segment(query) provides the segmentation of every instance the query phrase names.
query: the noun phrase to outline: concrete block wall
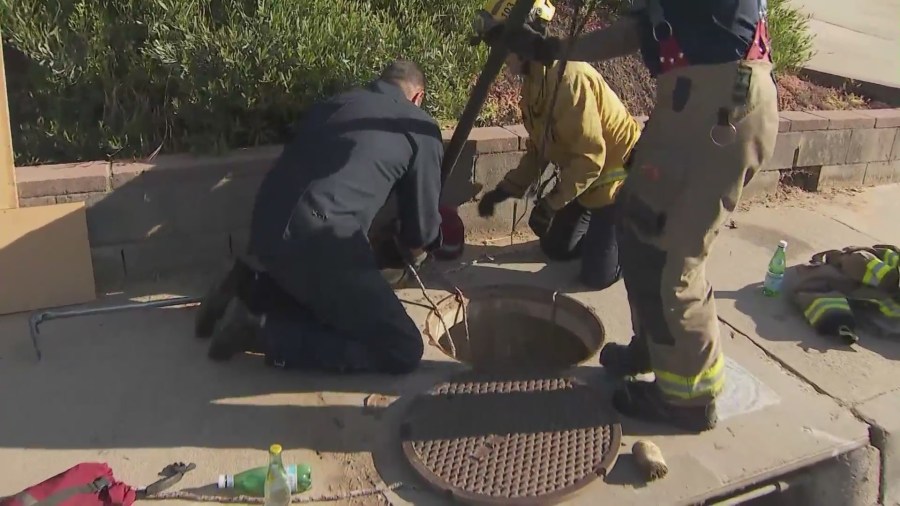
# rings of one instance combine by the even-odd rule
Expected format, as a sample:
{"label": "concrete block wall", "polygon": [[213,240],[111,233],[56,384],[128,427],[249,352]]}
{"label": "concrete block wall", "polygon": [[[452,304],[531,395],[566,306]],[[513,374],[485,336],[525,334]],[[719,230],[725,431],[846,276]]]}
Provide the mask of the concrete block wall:
{"label": "concrete block wall", "polygon": [[[21,206],[32,206],[86,200],[88,207],[88,226],[98,290],[114,290],[126,283],[171,275],[190,268],[225,262],[245,249],[254,194],[262,178],[281,151],[281,145],[237,150],[224,156],[166,155],[149,162],[110,161],[16,168]],[[748,197],[775,192],[779,181],[792,172],[803,175],[803,182],[810,191],[827,187],[872,185],[900,182],[900,109],[863,111],[783,112],[774,156],[747,188]],[[521,217],[526,211],[524,202],[505,202],[491,219],[478,218],[474,203],[483,192],[494,187],[523,157],[527,133],[520,125],[474,129],[445,188],[444,203],[458,206],[470,232],[481,236],[505,234],[510,230],[514,206]],[[448,142],[452,132],[445,132]]]}
{"label": "concrete block wall", "polygon": [[[779,136],[773,156],[758,179],[751,184],[750,194],[764,194],[774,192],[780,177],[791,173],[802,174],[804,188],[813,191],[831,187],[867,186],[900,182],[900,109],[801,112],[797,111],[782,112]],[[766,173],[766,171],[779,171],[779,177]]]}

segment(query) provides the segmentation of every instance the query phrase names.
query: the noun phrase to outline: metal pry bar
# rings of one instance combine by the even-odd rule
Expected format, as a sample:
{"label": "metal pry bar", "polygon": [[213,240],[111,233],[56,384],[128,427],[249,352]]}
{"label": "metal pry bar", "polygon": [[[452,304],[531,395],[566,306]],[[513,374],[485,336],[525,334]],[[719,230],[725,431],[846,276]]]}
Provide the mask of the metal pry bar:
{"label": "metal pry bar", "polygon": [[444,154],[441,170],[442,176],[442,183],[447,181],[455,166],[477,118],[485,102],[491,86],[502,68],[509,51],[508,42],[515,32],[522,30],[533,5],[533,0],[518,0],[507,17],[501,42],[490,49],[488,58],[479,75]]}
{"label": "metal pry bar", "polygon": [[198,303],[202,301],[202,297],[176,297],[167,299],[142,302],[132,302],[102,306],[73,306],[39,311],[32,314],[29,321],[31,339],[38,361],[43,358],[38,339],[40,325],[47,321],[58,319],[103,314],[122,311],[141,309],[160,308]]}

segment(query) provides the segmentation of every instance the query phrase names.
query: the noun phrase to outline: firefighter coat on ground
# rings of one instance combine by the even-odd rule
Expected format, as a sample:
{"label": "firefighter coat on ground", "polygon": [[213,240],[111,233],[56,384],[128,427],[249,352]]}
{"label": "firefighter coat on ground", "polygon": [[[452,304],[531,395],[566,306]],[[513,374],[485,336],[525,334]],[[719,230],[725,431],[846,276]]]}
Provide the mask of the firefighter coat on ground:
{"label": "firefighter coat on ground", "polygon": [[719,328],[712,287],[706,278],[705,263],[720,228],[739,202],[744,185],[772,154],[778,131],[777,90],[773,79],[763,0],[723,0],[696,2],[677,0],[634,1],[634,10],[609,27],[583,36],[571,45],[571,61],[595,61],[623,56],[639,50],[657,83],[657,102],[629,161],[628,176],[618,197],[621,215],[618,237],[623,275],[632,311],[637,344],[646,344],[659,390],[670,405],[709,405],[724,386],[724,361],[719,342]]}
{"label": "firefighter coat on ground", "polygon": [[808,265],[798,266],[793,274],[795,278],[790,284],[789,294],[809,324],[820,333],[837,337],[854,336],[859,324],[865,320],[879,328],[895,328],[900,321],[900,251],[896,246],[877,245],[872,247],[853,247],[822,252],[813,256]]}
{"label": "firefighter coat on ground", "polygon": [[[508,173],[500,184],[500,188],[518,198],[522,198],[530,186],[539,180],[549,162],[560,168],[559,181],[546,197],[546,201],[554,211],[558,211],[575,199],[587,209],[599,209],[612,203],[625,177],[624,162],[640,135],[640,126],[599,73],[586,62],[567,63],[553,111],[549,111],[558,75],[558,63],[549,68],[532,62],[526,74],[520,104],[524,126],[529,135],[526,145],[526,153],[517,167]],[[548,141],[542,145],[548,117],[553,120]],[[542,157],[541,146],[547,150]]]}

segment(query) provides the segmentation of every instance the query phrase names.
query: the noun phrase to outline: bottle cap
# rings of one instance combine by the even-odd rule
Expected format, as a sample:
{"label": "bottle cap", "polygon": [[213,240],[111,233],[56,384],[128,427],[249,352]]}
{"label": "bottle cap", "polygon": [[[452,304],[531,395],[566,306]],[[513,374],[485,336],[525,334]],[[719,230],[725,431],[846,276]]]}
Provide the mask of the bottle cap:
{"label": "bottle cap", "polygon": [[233,475],[227,475],[223,474],[219,475],[217,484],[219,489],[233,488],[234,484],[234,479]]}
{"label": "bottle cap", "polygon": [[779,243],[779,246],[782,248],[786,249],[787,245],[787,243],[785,240],[781,240]]}
{"label": "bottle cap", "polygon": [[272,444],[269,449],[269,453],[277,455],[282,453],[282,446],[279,444]]}

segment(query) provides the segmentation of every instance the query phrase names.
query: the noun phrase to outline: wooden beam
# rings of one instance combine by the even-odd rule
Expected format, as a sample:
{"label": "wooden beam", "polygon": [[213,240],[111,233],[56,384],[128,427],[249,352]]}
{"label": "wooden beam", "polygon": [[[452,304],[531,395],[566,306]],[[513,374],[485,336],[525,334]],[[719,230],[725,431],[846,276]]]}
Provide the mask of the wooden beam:
{"label": "wooden beam", "polygon": [[9,115],[5,67],[1,47],[0,50],[0,209],[18,208],[18,196],[16,184],[14,161]]}

